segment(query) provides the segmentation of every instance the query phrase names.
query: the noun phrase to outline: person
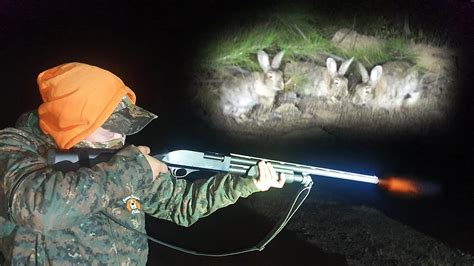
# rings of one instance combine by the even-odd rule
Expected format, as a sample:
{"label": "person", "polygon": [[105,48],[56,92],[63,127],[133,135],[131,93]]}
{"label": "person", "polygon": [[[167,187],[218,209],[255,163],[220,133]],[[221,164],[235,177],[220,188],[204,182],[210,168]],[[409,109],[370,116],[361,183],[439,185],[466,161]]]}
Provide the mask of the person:
{"label": "person", "polygon": [[[116,76],[108,71],[92,65],[74,62],[53,67],[39,74],[37,80],[43,103],[35,110],[21,115],[14,128],[6,128],[0,131],[0,249],[6,264],[20,265],[107,264],[145,265],[149,248],[147,239],[113,221],[110,216],[139,231],[145,232],[145,214],[171,221],[182,226],[188,226],[219,209],[234,203],[241,197],[247,197],[256,191],[265,191],[272,187],[282,188],[286,177],[278,176],[270,163],[258,162],[259,178],[251,179],[229,174],[220,174],[193,182],[174,178],[163,163],[149,155],[150,149],[146,146],[124,145],[125,137],[138,132],[158,116],[136,105],[136,95]],[[49,149],[67,150],[78,147],[119,149],[109,161],[67,172],[55,169],[48,165],[46,155]]]}

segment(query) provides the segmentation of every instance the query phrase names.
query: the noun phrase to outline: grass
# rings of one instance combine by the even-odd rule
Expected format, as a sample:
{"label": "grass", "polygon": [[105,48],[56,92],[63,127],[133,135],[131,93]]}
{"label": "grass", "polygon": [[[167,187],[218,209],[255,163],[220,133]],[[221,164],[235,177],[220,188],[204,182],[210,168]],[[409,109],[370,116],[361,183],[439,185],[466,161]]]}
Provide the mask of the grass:
{"label": "grass", "polygon": [[[284,6],[249,16],[258,16],[249,23],[243,24],[239,21],[226,27],[226,31],[211,39],[203,50],[200,56],[200,65],[205,69],[213,71],[219,71],[228,66],[237,66],[252,71],[260,70],[256,57],[257,51],[261,49],[266,51],[272,56],[280,50],[285,50],[285,60],[299,59],[308,60],[314,59],[318,53],[324,52],[345,58],[354,57],[368,67],[394,59],[403,59],[416,62],[415,55],[409,52],[408,45],[416,36],[405,36],[403,30],[403,22],[398,19],[388,17],[384,14],[367,16],[365,3],[370,6],[371,1],[362,1],[350,7],[343,3],[323,6],[319,5],[303,9],[294,7]],[[381,47],[361,50],[343,51],[336,48],[330,41],[334,32],[341,28],[351,28],[362,34],[370,35],[385,40],[385,44]],[[437,44],[442,43],[441,39],[431,38],[432,42]],[[427,35],[425,30],[424,40],[426,40]]]}
{"label": "grass", "polygon": [[300,57],[311,58],[315,57],[318,52],[336,52],[335,47],[315,29],[310,17],[304,15],[284,16],[276,15],[276,16],[258,25],[248,28],[242,29],[238,28],[227,32],[225,36],[214,40],[207,46],[202,55],[202,63],[205,68],[214,70],[218,70],[226,66],[238,66],[252,71],[256,71],[260,69],[256,58],[256,53],[262,49],[266,51],[272,56],[281,50],[285,50],[285,59]]}
{"label": "grass", "polygon": [[368,67],[372,67],[378,64],[393,60],[406,60],[416,64],[416,55],[410,50],[409,45],[409,40],[403,37],[392,37],[385,40],[385,43],[381,46],[362,49],[358,48],[346,52],[344,51],[340,51],[344,58],[354,57],[356,61],[358,61]]}

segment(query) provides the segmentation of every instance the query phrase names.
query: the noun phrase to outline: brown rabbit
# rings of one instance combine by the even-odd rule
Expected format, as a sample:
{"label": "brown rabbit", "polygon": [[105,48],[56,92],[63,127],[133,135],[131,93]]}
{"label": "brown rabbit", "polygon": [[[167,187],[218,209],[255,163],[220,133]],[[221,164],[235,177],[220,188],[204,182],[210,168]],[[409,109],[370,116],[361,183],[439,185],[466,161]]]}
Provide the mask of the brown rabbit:
{"label": "brown rabbit", "polygon": [[392,61],[384,64],[375,66],[371,71],[370,76],[365,68],[362,64],[358,63],[358,67],[362,78],[362,83],[356,85],[355,91],[352,99],[352,103],[363,106],[367,106],[373,108],[382,108],[387,110],[398,109],[416,104],[421,96],[421,75],[407,61]]}
{"label": "brown rabbit", "polygon": [[326,60],[326,68],[313,63],[299,62],[288,64],[285,73],[289,78],[289,85],[293,79],[299,80],[299,79],[303,80],[300,84],[295,87],[294,91],[301,96],[311,96],[324,98],[332,102],[335,101],[341,100],[348,96],[348,80],[344,75],[348,70],[354,58],[352,58],[343,62],[338,71],[336,62],[333,58],[329,57]]}
{"label": "brown rabbit", "polygon": [[263,51],[257,52],[258,63],[264,72],[243,73],[238,76],[234,76],[224,81],[220,89],[221,93],[220,101],[220,105],[224,115],[227,115],[235,118],[239,121],[245,117],[245,113],[252,109],[255,105],[259,104],[272,107],[275,96],[278,91],[282,90],[284,86],[282,73],[279,69],[284,53],[284,51],[279,52],[273,59],[271,65],[268,55]]}

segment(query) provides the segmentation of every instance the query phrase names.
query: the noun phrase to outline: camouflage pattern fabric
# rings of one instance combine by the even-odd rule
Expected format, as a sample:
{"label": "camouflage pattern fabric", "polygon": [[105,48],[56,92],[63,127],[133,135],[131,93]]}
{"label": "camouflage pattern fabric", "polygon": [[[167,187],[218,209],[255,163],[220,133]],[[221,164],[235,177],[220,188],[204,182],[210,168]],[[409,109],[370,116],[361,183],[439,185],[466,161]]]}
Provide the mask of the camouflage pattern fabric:
{"label": "camouflage pattern fabric", "polygon": [[154,119],[158,116],[138,106],[134,105],[128,96],[124,96],[114,111],[110,116],[104,123],[102,127],[116,133],[119,133],[125,135],[130,135],[134,134],[138,132]]}
{"label": "camouflage pattern fabric", "polygon": [[52,139],[44,135],[38,127],[37,112],[22,115],[15,128],[8,128],[0,131],[0,251],[5,257],[5,265],[100,265],[104,264],[125,265],[145,265],[148,252],[147,239],[115,223],[105,216],[104,212],[115,217],[124,223],[140,231],[145,233],[145,213],[174,222],[179,225],[187,226],[221,208],[233,203],[240,197],[246,197],[258,190],[252,180],[230,175],[219,175],[209,179],[190,182],[175,179],[169,174],[162,174],[153,182],[151,170],[144,156],[133,145],[123,149],[108,162],[101,163],[91,168],[81,168],[76,171],[65,172],[54,170],[46,164],[45,155],[48,149],[55,147]]}

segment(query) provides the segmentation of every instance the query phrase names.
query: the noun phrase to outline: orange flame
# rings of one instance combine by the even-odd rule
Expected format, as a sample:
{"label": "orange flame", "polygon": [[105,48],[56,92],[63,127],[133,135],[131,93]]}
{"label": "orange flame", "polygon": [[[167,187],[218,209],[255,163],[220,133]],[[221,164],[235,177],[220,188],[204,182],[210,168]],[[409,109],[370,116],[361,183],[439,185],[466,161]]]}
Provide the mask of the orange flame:
{"label": "orange flame", "polygon": [[383,188],[391,192],[399,194],[412,195],[418,194],[420,192],[420,188],[418,184],[415,182],[407,179],[396,177],[388,177],[390,178],[383,179],[379,181],[379,185]]}

